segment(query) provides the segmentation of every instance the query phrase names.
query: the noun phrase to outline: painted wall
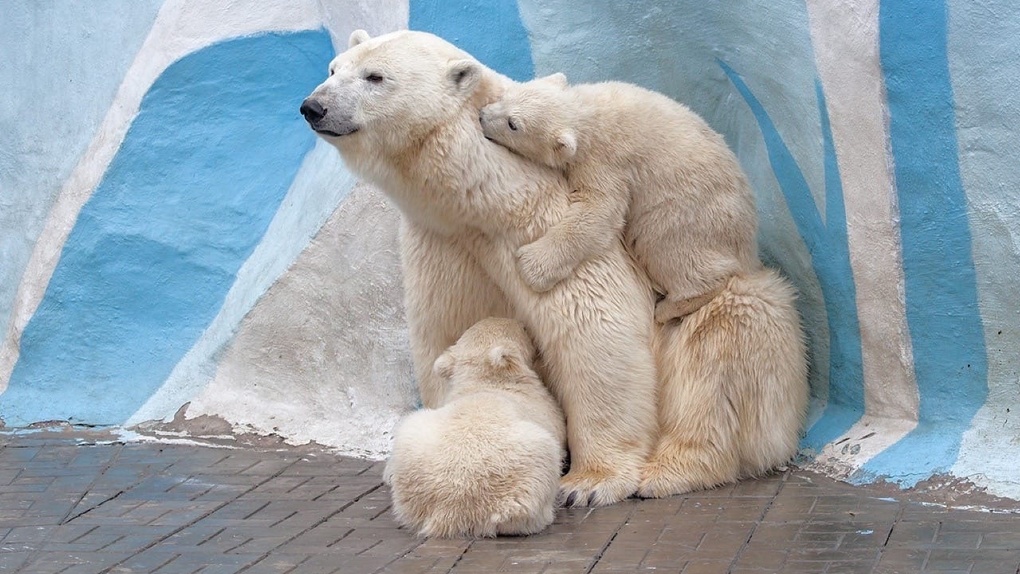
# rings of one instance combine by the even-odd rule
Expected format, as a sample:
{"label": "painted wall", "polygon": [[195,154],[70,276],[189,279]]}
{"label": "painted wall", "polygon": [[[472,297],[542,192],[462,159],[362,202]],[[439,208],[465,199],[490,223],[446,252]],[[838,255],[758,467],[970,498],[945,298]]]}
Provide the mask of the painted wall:
{"label": "painted wall", "polygon": [[0,159],[3,266],[0,284],[0,392],[0,418],[12,428],[50,419],[109,426],[165,419],[187,405],[186,418],[212,414],[246,431],[281,434],[299,443],[314,440],[375,457],[389,449],[385,433],[400,414],[416,404],[400,296],[395,214],[373,189],[359,189],[334,152],[311,134],[297,111],[301,101],[321,79],[329,61],[356,27],[379,33],[407,26],[407,4],[238,1],[218,6],[192,0],[168,0],[130,6],[13,2],[1,9],[2,40],[18,58],[2,63],[4,141]]}
{"label": "painted wall", "polygon": [[702,114],[734,147],[758,195],[762,258],[794,280],[810,345],[814,408],[803,446],[816,467],[854,482],[888,478],[908,486],[935,473],[949,473],[1020,498],[1020,355],[1020,285],[1020,95],[1020,19],[1006,0],[929,2],[898,0],[675,2],[636,0],[623,9],[610,0],[470,0],[238,2],[213,7],[195,0],[131,3],[130,8],[15,1],[0,7],[0,40],[14,57],[0,63],[0,292],[0,415],[9,427],[58,418],[93,424],[133,424],[172,417],[185,403],[184,420],[212,414],[245,431],[279,434],[295,442],[315,441],[371,457],[386,454],[392,421],[416,403],[400,297],[394,210],[376,190],[356,183],[331,148],[315,141],[296,109],[355,27],[379,33],[408,26],[440,34],[516,80],[563,70],[574,81],[628,80],[667,93]]}

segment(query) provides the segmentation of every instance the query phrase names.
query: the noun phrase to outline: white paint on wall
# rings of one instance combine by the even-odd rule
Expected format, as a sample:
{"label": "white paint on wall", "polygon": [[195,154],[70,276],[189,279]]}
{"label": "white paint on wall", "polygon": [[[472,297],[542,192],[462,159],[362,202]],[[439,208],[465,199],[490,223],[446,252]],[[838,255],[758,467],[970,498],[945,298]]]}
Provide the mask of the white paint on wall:
{"label": "white paint on wall", "polygon": [[[853,269],[861,337],[864,383],[865,416],[825,450],[819,458],[840,457],[852,466],[858,466],[914,429],[918,417],[919,395],[913,370],[909,334],[905,312],[904,288],[895,186],[891,169],[883,77],[878,55],[878,0],[843,0],[837,3],[812,0],[807,3],[811,34],[818,71],[826,97],[827,109],[843,187],[851,265]],[[843,448],[852,441],[856,448]]]}
{"label": "white paint on wall", "polygon": [[903,437],[917,426],[916,420],[881,417],[866,414],[842,435],[823,447],[807,467],[839,479],[849,479],[853,472],[893,443]]}
{"label": "white paint on wall", "polygon": [[888,146],[884,88],[878,56],[878,0],[845,0],[837,3],[807,2],[817,65],[827,100],[827,107],[842,180],[847,215],[851,263],[854,270],[863,349],[866,388],[865,399],[868,412],[875,416],[917,420],[918,395],[912,367],[911,350],[904,305],[904,289],[896,198]]}
{"label": "white paint on wall", "polygon": [[219,352],[230,340],[243,318],[265,292],[288,268],[354,185],[356,180],[344,167],[335,149],[324,141],[318,140],[315,147],[305,158],[293,183],[260,243],[241,268],[217,315],[196,343],[174,368],[167,380],[125,424],[132,425],[147,421],[171,417],[179,407],[196,395],[213,377]]}
{"label": "white paint on wall", "polygon": [[98,184],[121,144],[146,92],[159,75],[173,62],[190,53],[220,40],[271,30],[305,30],[319,28],[321,20],[318,1],[314,0],[275,1],[235,0],[225,3],[211,3],[200,0],[167,0],[160,10],[147,37],[127,72],[95,136],[63,185],[36,243],[16,293],[8,327],[0,347],[0,392],[5,390],[19,354],[21,334],[40,303],[64,245],[82,207]]}
{"label": "white paint on wall", "polygon": [[238,432],[276,433],[295,445],[311,441],[337,448],[344,453],[377,458],[385,456],[390,450],[390,433],[398,418],[418,403],[402,301],[402,288],[397,238],[398,212],[378,190],[359,183],[291,267],[256,304],[221,357],[212,382],[194,399],[184,416],[187,420],[208,414],[226,419]]}
{"label": "white paint on wall", "polygon": [[322,21],[333,37],[335,51],[339,53],[347,49],[350,33],[357,29],[364,29],[374,36],[407,28],[409,19],[409,0],[319,0]]}

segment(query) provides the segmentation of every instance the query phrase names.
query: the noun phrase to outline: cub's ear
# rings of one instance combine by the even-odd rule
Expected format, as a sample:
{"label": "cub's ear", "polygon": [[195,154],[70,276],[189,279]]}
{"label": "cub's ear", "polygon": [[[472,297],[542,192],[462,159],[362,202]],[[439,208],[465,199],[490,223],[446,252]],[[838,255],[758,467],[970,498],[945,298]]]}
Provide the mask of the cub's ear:
{"label": "cub's ear", "polygon": [[558,72],[538,79],[543,82],[545,82],[564,89],[570,86],[569,85],[567,78],[564,73]]}
{"label": "cub's ear", "polygon": [[555,152],[557,156],[563,159],[569,159],[573,158],[577,150],[577,144],[576,135],[573,130],[562,130],[557,136],[555,144],[556,146]]}
{"label": "cub's ear", "polygon": [[482,72],[480,64],[472,60],[466,59],[451,61],[447,71],[447,76],[454,90],[458,93],[465,94],[473,92],[481,80]]}
{"label": "cub's ear", "polygon": [[348,47],[352,48],[366,41],[371,39],[370,35],[365,30],[361,29],[357,29],[351,33],[349,38]]}
{"label": "cub's ear", "polygon": [[433,365],[433,371],[435,375],[447,381],[453,374],[455,360],[450,352],[445,352],[436,359]]}

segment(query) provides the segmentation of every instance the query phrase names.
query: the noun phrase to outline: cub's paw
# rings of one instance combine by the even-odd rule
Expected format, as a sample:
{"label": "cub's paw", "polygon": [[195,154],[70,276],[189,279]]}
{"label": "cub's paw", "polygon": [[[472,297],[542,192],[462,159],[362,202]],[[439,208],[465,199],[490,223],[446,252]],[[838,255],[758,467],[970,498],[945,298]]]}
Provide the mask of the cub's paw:
{"label": "cub's paw", "polygon": [[684,317],[680,314],[679,314],[676,303],[667,299],[663,299],[656,304],[654,312],[655,321],[659,324],[665,324],[671,320]]}
{"label": "cub's paw", "polygon": [[655,308],[655,319],[659,324],[664,324],[673,319],[682,319],[687,316],[692,314],[708,304],[718,293],[722,289],[717,289],[707,293],[693,297],[676,300],[669,296],[657,302]]}
{"label": "cub's paw", "polygon": [[637,478],[614,473],[601,473],[593,471],[578,470],[569,472],[561,478],[558,500],[562,507],[590,507],[603,506],[615,503],[628,497],[635,492],[637,485]]}
{"label": "cub's paw", "polygon": [[516,253],[518,269],[525,283],[536,292],[546,292],[568,276],[573,269],[561,265],[557,265],[552,251],[546,248],[540,240],[520,247]]}

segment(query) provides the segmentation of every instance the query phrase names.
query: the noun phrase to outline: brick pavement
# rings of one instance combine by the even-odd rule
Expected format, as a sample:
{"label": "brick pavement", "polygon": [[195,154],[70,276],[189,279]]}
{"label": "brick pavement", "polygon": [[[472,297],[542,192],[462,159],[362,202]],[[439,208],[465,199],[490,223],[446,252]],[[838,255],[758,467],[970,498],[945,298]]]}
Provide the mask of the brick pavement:
{"label": "brick pavement", "polygon": [[1020,515],[1003,512],[977,512],[919,503],[916,496],[871,488],[851,487],[798,469],[706,492],[663,500],[632,500],[597,510],[561,510],[554,525],[540,536],[472,541],[419,540],[395,526],[389,511],[388,492],[380,481],[381,463],[339,457],[312,449],[220,448],[199,445],[110,442],[106,433],[66,431],[0,435],[0,571],[55,574],[143,572],[223,574],[234,573],[488,573],[492,572],[604,574],[641,571],[697,573],[735,572],[1020,573]]}

